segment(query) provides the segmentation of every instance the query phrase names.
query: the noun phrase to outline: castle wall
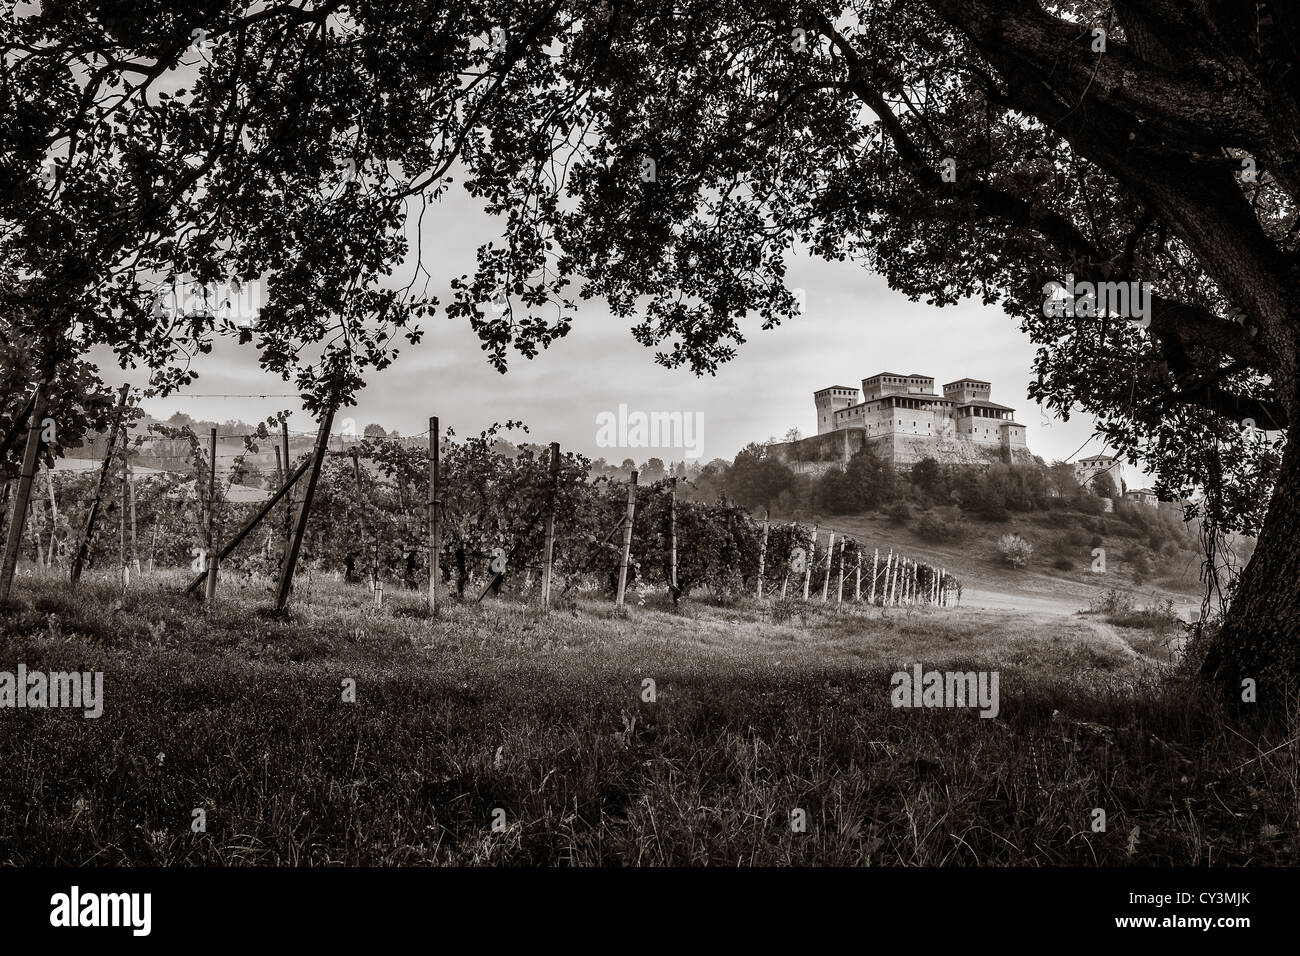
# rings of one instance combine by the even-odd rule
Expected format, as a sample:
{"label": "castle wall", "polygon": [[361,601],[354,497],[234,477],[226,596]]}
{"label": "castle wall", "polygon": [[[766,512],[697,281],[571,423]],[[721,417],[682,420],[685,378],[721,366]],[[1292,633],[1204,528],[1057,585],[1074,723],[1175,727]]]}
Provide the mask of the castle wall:
{"label": "castle wall", "polygon": [[768,446],[768,454],[776,456],[799,474],[820,475],[834,465],[842,465],[861,448],[869,446],[885,462],[896,469],[905,469],[927,457],[932,458],[941,464],[972,466],[981,466],[1003,462],[1026,464],[1033,462],[1033,456],[1024,445],[1006,449],[999,443],[975,442],[953,438],[936,438],[925,435],[893,433],[877,437],[868,436],[864,429],[844,429],[830,435],[813,436],[796,442],[776,443]]}

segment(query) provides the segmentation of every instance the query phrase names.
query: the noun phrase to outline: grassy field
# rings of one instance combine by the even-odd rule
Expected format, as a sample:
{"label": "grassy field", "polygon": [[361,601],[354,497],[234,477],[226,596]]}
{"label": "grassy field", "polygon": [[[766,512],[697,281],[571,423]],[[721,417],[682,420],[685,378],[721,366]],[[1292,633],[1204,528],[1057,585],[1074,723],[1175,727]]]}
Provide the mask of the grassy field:
{"label": "grassy field", "polygon": [[[1295,863],[1299,859],[1296,727],[1242,725],[1227,717],[1168,663],[1176,633],[1094,615],[1057,616],[992,611],[823,608],[821,602],[668,606],[652,595],[619,614],[603,596],[569,600],[545,618],[526,604],[490,598],[480,606],[451,606],[429,621],[419,594],[398,592],[378,611],[367,590],[319,580],[300,589],[288,621],[269,618],[265,590],[225,585],[212,612],[177,593],[182,573],[138,582],[128,591],[91,579],[75,594],[60,580],[24,576],[0,627],[0,670],[103,670],[104,716],[61,710],[0,710],[0,864],[215,864],[764,865],[1227,865]],[[967,710],[894,709],[890,702],[889,673],[917,662],[936,669],[1000,671],[1000,715],[986,720]],[[1094,808],[1106,812],[1106,832],[1093,832]],[[791,829],[794,809],[804,810],[805,833]],[[355,681],[356,703],[341,700],[348,679]],[[643,700],[644,680],[655,681],[655,701]],[[200,808],[207,832],[191,831]]]}

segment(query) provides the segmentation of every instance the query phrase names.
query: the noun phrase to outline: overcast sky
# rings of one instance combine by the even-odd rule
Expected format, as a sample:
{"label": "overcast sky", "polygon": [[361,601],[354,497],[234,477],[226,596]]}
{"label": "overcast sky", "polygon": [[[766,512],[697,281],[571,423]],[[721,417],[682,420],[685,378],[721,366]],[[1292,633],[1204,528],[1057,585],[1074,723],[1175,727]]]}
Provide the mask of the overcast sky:
{"label": "overcast sky", "polygon": [[[597,447],[597,416],[625,404],[629,411],[701,413],[703,417],[702,461],[731,457],[747,443],[781,435],[794,426],[807,435],[817,431],[812,392],[828,385],[860,386],[861,379],[881,371],[933,375],[937,386],[965,376],[991,381],[993,401],[1016,408],[1016,419],[1027,426],[1028,448],[1050,462],[1073,454],[1091,435],[1092,419],[1075,415],[1068,424],[1049,420],[1026,397],[1034,349],[1013,318],[976,302],[940,309],[909,301],[859,265],[798,258],[789,268],[789,286],[806,290],[806,315],[768,333],[755,330],[736,358],[713,377],[697,378],[685,370],[670,371],[653,363],[653,353],[633,340],[627,323],[611,317],[601,301],[582,303],[571,333],[531,362],[516,355],[506,376],[491,369],[469,325],[440,317],[427,324],[424,342],[406,348],[394,367],[374,375],[355,408],[341,412],[335,430],[350,416],[359,430],[371,421],[407,434],[425,431],[430,414],[464,435],[506,419],[523,419],[537,442],[559,441],[565,447],[610,460],[682,457],[681,452]],[[425,223],[426,266],[440,281],[429,289],[444,302],[451,300],[446,278],[472,271],[476,245],[495,236],[494,223],[458,188]],[[293,388],[261,372],[248,351],[223,342],[194,365],[201,374],[191,393],[285,393]],[[255,421],[288,406],[297,410],[290,423],[294,431],[311,431],[312,423],[294,399],[174,397],[145,403],[148,412],[163,418],[180,409],[199,419]],[[1082,454],[1100,452],[1101,440],[1093,440]],[[122,373],[106,367],[108,381],[122,381]]]}

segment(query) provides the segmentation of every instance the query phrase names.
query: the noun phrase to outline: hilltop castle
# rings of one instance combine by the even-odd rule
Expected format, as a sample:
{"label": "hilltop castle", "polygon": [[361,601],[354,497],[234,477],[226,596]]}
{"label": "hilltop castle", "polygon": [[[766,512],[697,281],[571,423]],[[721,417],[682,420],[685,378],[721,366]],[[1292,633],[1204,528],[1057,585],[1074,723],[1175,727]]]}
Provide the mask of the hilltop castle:
{"label": "hilltop castle", "polygon": [[948,464],[982,464],[1030,460],[1026,442],[1026,427],[1015,420],[1014,409],[990,401],[991,383],[973,378],[962,378],[943,386],[942,396],[934,391],[934,377],[883,372],[862,380],[861,390],[847,386],[829,386],[813,393],[817,419],[817,436],[769,446],[769,451],[799,471],[820,472],[869,445],[892,467],[909,465],[928,457]]}

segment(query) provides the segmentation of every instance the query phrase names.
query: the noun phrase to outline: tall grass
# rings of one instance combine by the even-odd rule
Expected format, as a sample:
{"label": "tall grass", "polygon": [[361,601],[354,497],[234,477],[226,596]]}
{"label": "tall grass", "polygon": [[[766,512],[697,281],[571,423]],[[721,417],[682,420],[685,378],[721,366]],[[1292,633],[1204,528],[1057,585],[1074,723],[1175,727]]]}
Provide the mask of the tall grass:
{"label": "tall grass", "polygon": [[[545,617],[524,604],[453,605],[428,620],[419,595],[398,593],[379,611],[364,588],[303,584],[287,621],[260,614],[270,595],[226,586],[212,611],[175,593],[180,576],[121,588],[91,579],[75,594],[54,580],[23,579],[18,600],[0,620],[0,668],[104,670],[106,701],[98,721],[68,711],[0,710],[0,862],[21,865],[483,864],[502,865],[1227,865],[1295,863],[1297,855],[1296,723],[1243,727],[1186,678],[1087,642],[1085,631],[972,614],[749,603],[739,608],[652,600],[616,617],[606,601],[578,599]],[[970,711],[893,709],[889,699],[890,671],[916,660],[947,669],[1001,669],[1001,715],[989,721]],[[345,678],[356,681],[356,704],[341,700]],[[805,811],[806,833],[790,827],[795,809]],[[1097,807],[1106,811],[1106,832],[1092,831]],[[206,816],[206,833],[191,830],[198,809]]]}

